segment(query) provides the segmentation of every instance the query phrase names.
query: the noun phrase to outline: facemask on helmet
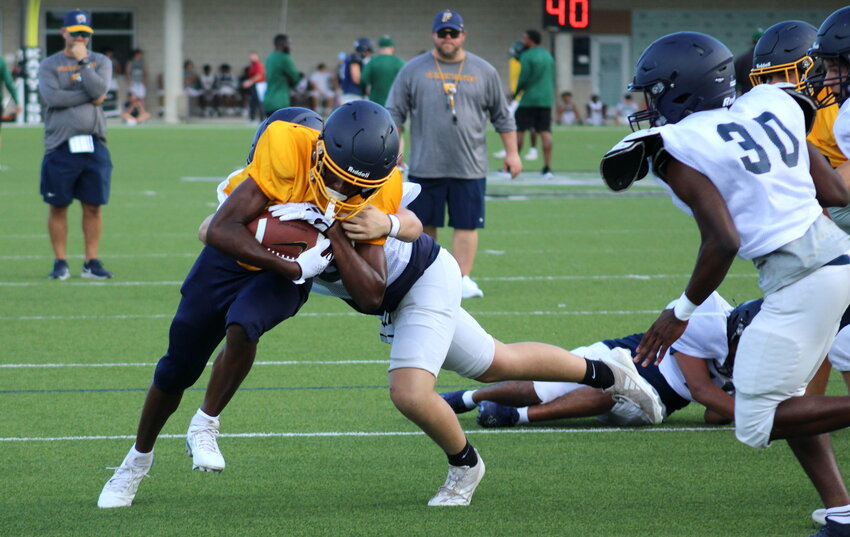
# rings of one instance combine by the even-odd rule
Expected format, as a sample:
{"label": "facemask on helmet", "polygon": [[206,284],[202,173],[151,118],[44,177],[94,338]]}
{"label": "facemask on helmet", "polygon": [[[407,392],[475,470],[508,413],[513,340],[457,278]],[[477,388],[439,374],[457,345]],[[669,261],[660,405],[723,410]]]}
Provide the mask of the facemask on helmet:
{"label": "facemask on helmet", "polygon": [[805,78],[810,75],[815,67],[815,61],[808,55],[808,51],[814,42],[817,34],[817,29],[807,22],[794,20],[781,22],[768,28],[756,44],[753,55],[753,67],[749,76],[753,86],[768,82],[788,82],[794,84],[796,91],[803,91],[806,87]]}
{"label": "facemask on helmet", "polygon": [[831,14],[822,24],[818,30],[814,43],[808,53],[815,61],[822,60],[823,65],[816,65],[812,72],[805,80],[807,93],[817,100],[820,109],[835,104],[842,104],[850,95],[850,7],[844,7]]}

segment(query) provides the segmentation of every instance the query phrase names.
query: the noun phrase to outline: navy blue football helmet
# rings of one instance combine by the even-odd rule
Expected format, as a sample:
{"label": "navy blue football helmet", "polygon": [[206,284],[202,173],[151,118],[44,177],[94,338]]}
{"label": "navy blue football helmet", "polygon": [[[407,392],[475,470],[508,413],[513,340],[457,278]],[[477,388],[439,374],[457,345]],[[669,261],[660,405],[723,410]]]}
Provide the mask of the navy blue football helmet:
{"label": "navy blue football helmet", "polygon": [[317,143],[310,184],[314,194],[328,200],[333,199],[325,186],[323,174],[329,172],[361,188],[360,203],[333,198],[338,215],[336,219],[347,219],[364,209],[370,195],[388,181],[396,167],[400,143],[399,132],[390,114],[384,107],[367,100],[358,100],[342,105],[328,117]]}
{"label": "navy blue football helmet", "polygon": [[370,39],[365,37],[361,37],[356,40],[353,45],[356,52],[362,56],[370,52],[373,52],[373,44]]}
{"label": "navy blue football helmet", "polygon": [[777,23],[766,30],[755,46],[753,56],[753,67],[749,76],[753,86],[766,82],[768,78],[774,75],[782,75],[787,82],[794,84],[797,91],[802,91],[805,87],[804,79],[812,71],[815,61],[807,54],[817,35],[817,29],[812,25],[804,21],[793,20]]}
{"label": "navy blue football helmet", "polygon": [[732,377],[732,375],[738,343],[743,332],[751,323],[760,310],[764,300],[760,298],[745,302],[735,307],[730,313],[727,319],[727,338],[729,355],[727,357],[723,365],[718,367],[718,371],[725,376]]}
{"label": "navy blue football helmet", "polygon": [[[841,104],[850,96],[850,7],[844,7],[832,13],[822,24],[818,30],[815,40],[809,52],[810,57],[824,60],[824,65],[817,74],[812,75],[807,79],[810,95],[816,98],[820,107],[825,107],[836,103]],[[824,91],[824,88],[839,86],[839,92]]]}
{"label": "navy blue football helmet", "polygon": [[276,121],[281,121],[305,126],[314,130],[321,131],[323,127],[323,121],[321,116],[313,110],[301,107],[287,107],[279,109],[269,116],[258,128],[254,136],[250,150],[247,159],[247,165],[252,162],[257,142],[260,137],[270,124]]}
{"label": "navy blue football helmet", "polygon": [[642,91],[646,97],[647,109],[628,116],[633,130],[641,129],[641,122],[648,121],[650,126],[659,126],[675,123],[692,113],[731,105],[735,98],[735,75],[732,54],[724,44],[709,35],[695,32],[678,32],[660,38],[647,47],[638,60],[633,81],[628,88],[631,92]]}

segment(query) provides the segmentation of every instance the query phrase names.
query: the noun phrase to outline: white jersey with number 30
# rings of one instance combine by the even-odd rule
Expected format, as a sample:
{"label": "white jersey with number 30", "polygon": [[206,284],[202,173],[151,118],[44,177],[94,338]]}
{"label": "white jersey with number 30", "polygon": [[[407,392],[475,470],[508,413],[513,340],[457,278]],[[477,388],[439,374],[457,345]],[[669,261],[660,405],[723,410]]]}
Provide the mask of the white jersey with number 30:
{"label": "white jersey with number 30", "polygon": [[[821,213],[810,171],[803,111],[793,98],[780,88],[764,84],[755,87],[736,101],[730,108],[722,108],[694,113],[676,124],[659,128],[665,148],[674,158],[708,177],[723,197],[740,236],[741,244],[738,255],[746,260],[767,254],[804,235]],[[691,215],[689,208],[670,191],[677,206]]]}

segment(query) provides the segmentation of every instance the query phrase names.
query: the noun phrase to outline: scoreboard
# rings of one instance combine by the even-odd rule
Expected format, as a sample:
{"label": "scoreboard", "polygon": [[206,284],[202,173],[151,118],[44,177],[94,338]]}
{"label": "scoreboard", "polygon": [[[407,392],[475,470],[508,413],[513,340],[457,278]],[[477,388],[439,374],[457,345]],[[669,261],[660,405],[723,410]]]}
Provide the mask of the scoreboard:
{"label": "scoreboard", "polygon": [[554,28],[567,31],[575,29],[587,29],[589,24],[590,0],[543,0],[544,5],[543,16],[543,28]]}

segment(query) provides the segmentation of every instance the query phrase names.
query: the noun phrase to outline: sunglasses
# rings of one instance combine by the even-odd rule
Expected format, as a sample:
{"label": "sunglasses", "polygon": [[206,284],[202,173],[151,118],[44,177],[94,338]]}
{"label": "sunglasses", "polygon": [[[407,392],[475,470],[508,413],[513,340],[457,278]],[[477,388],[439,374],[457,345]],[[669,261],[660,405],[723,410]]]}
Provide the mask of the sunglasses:
{"label": "sunglasses", "polygon": [[69,32],[70,37],[79,38],[77,37],[89,38],[92,34],[91,32],[83,31],[77,31],[73,32]]}
{"label": "sunglasses", "polygon": [[453,39],[459,38],[461,31],[454,29],[442,29],[435,33],[439,38],[443,38],[450,37]]}

